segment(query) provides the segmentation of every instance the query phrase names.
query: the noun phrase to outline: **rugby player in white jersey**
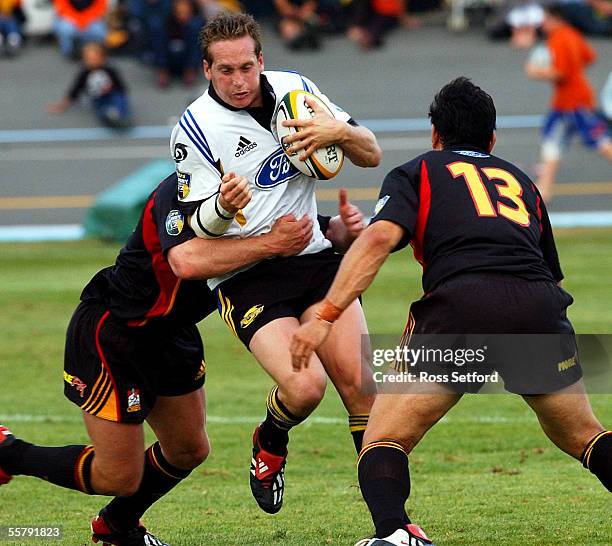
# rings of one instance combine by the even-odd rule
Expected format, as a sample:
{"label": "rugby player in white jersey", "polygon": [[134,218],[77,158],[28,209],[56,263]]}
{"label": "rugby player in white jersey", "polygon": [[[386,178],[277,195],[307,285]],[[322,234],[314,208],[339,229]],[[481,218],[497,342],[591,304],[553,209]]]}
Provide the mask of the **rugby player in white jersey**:
{"label": "rugby player in white jersey", "polygon": [[[375,167],[380,163],[381,151],[372,132],[360,126],[346,113],[331,103],[310,80],[294,72],[265,71],[259,29],[252,17],[242,14],[221,14],[208,22],[200,34],[205,77],[211,82],[208,90],[189,106],[172,133],[171,148],[177,165],[179,203],[194,231],[202,238],[243,238],[265,234],[279,217],[291,213],[297,218],[316,218],[315,180],[299,172],[290,162],[273,136],[272,119],[276,105],[289,90],[304,89],[322,97],[335,113],[335,118],[327,114],[313,102],[309,103],[316,115],[310,120],[284,122],[300,128],[300,133],[285,140],[292,145],[290,151],[306,158],[317,148],[335,143],[340,145],[351,162],[360,167]],[[276,513],[282,507],[289,430],[304,420],[317,407],[325,392],[327,376],[332,380],[349,414],[349,425],[358,452],[375,392],[369,374],[362,371],[362,337],[368,333],[360,302],[355,301],[335,324],[327,341],[314,356],[306,373],[296,374],[292,371],[289,344],[292,334],[301,323],[313,317],[315,306],[325,295],[338,268],[339,256],[333,252],[316,221],[310,243],[297,257],[266,260],[209,280],[209,284],[216,292],[221,316],[232,331],[252,353],[276,384],[268,396],[266,418],[254,431],[250,481],[253,494],[260,507],[268,513]],[[218,192],[222,177],[236,180],[237,190],[248,184],[252,194],[250,203],[241,210],[231,207]]]}

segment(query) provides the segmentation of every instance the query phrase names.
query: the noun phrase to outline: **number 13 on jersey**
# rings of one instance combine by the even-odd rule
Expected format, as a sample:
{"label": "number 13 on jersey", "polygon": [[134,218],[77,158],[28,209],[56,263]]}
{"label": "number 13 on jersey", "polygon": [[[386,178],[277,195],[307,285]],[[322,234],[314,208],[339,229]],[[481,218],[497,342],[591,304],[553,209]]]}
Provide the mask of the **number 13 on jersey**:
{"label": "number 13 on jersey", "polygon": [[474,164],[466,162],[455,162],[447,165],[447,168],[454,178],[463,177],[470,192],[474,205],[479,216],[490,217],[502,216],[513,222],[525,227],[530,225],[530,216],[522,197],[523,189],[515,176],[505,170],[494,167],[485,167],[480,170],[490,181],[499,180],[501,184],[496,184],[496,189],[500,197],[504,197],[510,200],[516,207],[509,206],[501,202],[497,202],[497,207],[495,208],[478,169]]}

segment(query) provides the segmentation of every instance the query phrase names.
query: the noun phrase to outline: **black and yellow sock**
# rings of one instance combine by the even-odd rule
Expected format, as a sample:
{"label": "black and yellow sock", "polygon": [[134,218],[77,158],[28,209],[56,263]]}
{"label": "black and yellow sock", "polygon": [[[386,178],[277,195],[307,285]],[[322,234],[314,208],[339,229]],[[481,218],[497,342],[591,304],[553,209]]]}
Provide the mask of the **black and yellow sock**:
{"label": "black and yellow sock", "polygon": [[584,467],[590,470],[611,493],[612,491],[612,431],[602,431],[589,441],[580,459]]}
{"label": "black and yellow sock", "polygon": [[369,416],[369,414],[365,413],[363,414],[353,414],[349,415],[349,429],[353,439],[357,453],[358,454],[361,452],[363,441],[364,434],[366,429]]}
{"label": "black and yellow sock", "polygon": [[40,478],[56,485],[90,494],[94,494],[91,484],[91,466],[94,456],[93,446],[79,445],[73,445],[57,447],[42,447],[17,439],[11,445],[0,450],[0,465],[4,471],[11,475],[26,475]]}
{"label": "black and yellow sock", "polygon": [[376,530],[376,536],[380,538],[387,537],[410,522],[404,507],[410,493],[410,481],[408,461],[408,456],[400,444],[392,441],[382,441],[369,444],[362,449],[358,463],[358,474],[361,491],[370,511]]}
{"label": "black and yellow sock", "polygon": [[163,456],[160,444],[156,442],[145,451],[145,458],[143,478],[137,492],[129,497],[116,497],[106,506],[105,515],[114,529],[121,530],[135,526],[147,509],[189,475],[191,471],[180,469],[170,464]]}
{"label": "black and yellow sock", "polygon": [[259,442],[262,448],[272,453],[279,455],[284,455],[289,440],[288,431],[293,427],[301,423],[307,417],[301,417],[293,415],[280,400],[278,394],[278,386],[275,386],[269,393],[266,404],[267,408],[267,414],[266,418],[260,426],[259,433]]}

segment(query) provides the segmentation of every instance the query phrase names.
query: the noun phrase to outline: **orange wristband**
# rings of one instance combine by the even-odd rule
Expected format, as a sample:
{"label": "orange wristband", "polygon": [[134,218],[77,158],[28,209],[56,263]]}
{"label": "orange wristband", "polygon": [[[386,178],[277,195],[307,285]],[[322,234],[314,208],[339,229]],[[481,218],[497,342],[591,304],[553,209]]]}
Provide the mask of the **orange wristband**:
{"label": "orange wristband", "polygon": [[331,303],[327,298],[322,301],[316,314],[316,318],[323,321],[327,322],[331,324],[338,319],[341,314],[344,311]]}

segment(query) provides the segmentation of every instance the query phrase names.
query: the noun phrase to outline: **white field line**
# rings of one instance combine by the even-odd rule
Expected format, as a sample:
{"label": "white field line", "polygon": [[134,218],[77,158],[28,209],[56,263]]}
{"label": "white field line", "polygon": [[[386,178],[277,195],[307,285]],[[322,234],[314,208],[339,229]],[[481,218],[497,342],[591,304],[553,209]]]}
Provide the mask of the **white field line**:
{"label": "white field line", "polygon": [[[12,423],[78,423],[82,420],[80,415],[47,415],[25,414],[0,414],[0,422],[8,427]],[[455,417],[451,415],[443,418],[440,422],[448,424],[515,424],[536,422],[536,418],[532,416],[515,416],[511,417],[501,416],[491,416]],[[250,424],[257,424],[262,420],[258,417],[248,416],[231,416],[207,415],[206,419],[208,423],[215,424],[235,425]],[[304,425],[347,425],[347,418],[318,416],[314,415],[306,420]]]}

